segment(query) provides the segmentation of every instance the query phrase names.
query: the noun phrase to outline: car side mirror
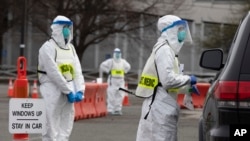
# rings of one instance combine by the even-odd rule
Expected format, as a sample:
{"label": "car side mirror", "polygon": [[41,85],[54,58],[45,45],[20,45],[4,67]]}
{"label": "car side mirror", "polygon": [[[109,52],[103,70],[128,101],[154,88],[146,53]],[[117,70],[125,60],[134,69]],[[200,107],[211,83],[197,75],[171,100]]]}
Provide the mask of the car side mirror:
{"label": "car side mirror", "polygon": [[203,51],[200,59],[200,66],[207,69],[218,70],[220,70],[224,66],[222,62],[223,60],[223,51],[220,49],[210,49],[212,50],[207,50]]}

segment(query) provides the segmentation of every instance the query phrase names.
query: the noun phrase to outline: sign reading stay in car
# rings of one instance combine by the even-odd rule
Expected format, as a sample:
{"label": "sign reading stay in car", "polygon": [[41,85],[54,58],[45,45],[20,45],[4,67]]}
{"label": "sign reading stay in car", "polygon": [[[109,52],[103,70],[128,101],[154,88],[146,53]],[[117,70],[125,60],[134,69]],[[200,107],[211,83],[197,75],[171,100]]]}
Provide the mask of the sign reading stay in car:
{"label": "sign reading stay in car", "polygon": [[46,113],[44,100],[42,99],[21,98],[11,98],[9,102],[9,132],[12,133],[42,133],[45,129]]}

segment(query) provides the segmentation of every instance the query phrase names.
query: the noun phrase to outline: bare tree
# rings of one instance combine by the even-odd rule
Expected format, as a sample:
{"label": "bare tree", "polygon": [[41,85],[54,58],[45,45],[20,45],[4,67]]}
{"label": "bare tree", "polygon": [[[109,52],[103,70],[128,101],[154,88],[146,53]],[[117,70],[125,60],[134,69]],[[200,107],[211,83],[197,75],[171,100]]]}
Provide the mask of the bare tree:
{"label": "bare tree", "polygon": [[[21,13],[20,10],[20,3],[17,2],[13,0],[2,0],[0,6],[0,11],[1,9],[0,16],[0,48],[0,64],[2,63],[1,58],[2,58],[3,50],[3,36],[8,30],[9,29],[13,27],[15,25],[12,23],[19,24],[18,21],[20,21],[20,19],[21,15],[17,13]],[[19,5],[19,9],[18,7],[17,5]],[[20,12],[17,12],[18,11]]]}
{"label": "bare tree", "polygon": [[[129,7],[132,7],[130,2],[126,0],[125,1],[113,0],[53,0],[55,1],[47,0],[37,0],[32,3],[32,9],[30,9],[28,13],[30,13],[33,25],[39,28],[40,30],[49,35],[48,25],[55,16],[60,15],[64,15],[68,17],[74,21],[74,39],[73,41],[79,58],[82,58],[83,53],[90,45],[94,44],[99,43],[104,40],[111,35],[115,33],[119,33],[131,30],[136,27],[126,28],[129,24],[133,23],[138,17],[140,12],[138,10],[137,12],[129,11]],[[152,4],[146,8],[153,7],[154,3]],[[147,9],[142,9],[145,11]]]}
{"label": "bare tree", "polygon": [[[3,54],[3,39],[4,33],[5,33],[10,29],[14,27],[19,28],[21,29],[22,27],[23,32],[22,34],[24,34],[24,26],[22,26],[26,23],[23,23],[27,20],[25,15],[27,14],[25,12],[26,0],[22,1],[12,0],[3,0],[1,1],[0,10],[1,10],[0,15],[0,52],[0,64],[2,63],[1,59]],[[18,31],[22,32],[21,30]],[[25,35],[21,35],[23,36]]]}
{"label": "bare tree", "polygon": [[[84,51],[91,45],[96,44],[101,42],[106,39],[111,35],[115,33],[123,33],[135,30],[141,28],[139,24],[134,24],[139,22],[139,18],[141,14],[157,16],[153,14],[156,10],[157,4],[161,3],[165,0],[148,0],[138,1],[130,0],[52,0],[37,0],[33,1],[32,8],[28,13],[30,13],[32,18],[32,23],[47,34],[48,29],[47,25],[56,15],[64,15],[68,17],[74,21],[74,39],[73,41],[78,55],[81,60]],[[156,21],[146,21],[143,26],[149,26]],[[176,5],[181,5],[180,2],[171,7],[176,7]],[[50,21],[44,20],[45,19],[49,19]]]}
{"label": "bare tree", "polygon": [[[3,0],[0,7],[2,11],[0,15],[0,27],[1,42],[4,33],[10,28],[14,26],[21,26],[17,28],[22,28],[23,24],[28,24],[26,23],[31,22],[34,27],[38,29],[49,37],[50,35],[50,25],[54,17],[58,15],[64,15],[68,17],[74,21],[74,39],[73,41],[78,55],[80,59],[81,59],[85,50],[91,45],[99,43],[106,39],[115,33],[126,33],[133,31],[155,24],[156,21],[145,20],[142,28],[140,24],[139,25],[140,15],[152,16],[156,17],[161,15],[157,15],[158,8],[163,6],[160,4],[165,4],[167,7],[166,14],[171,13],[177,8],[179,7],[184,0],[179,0],[175,1],[171,0],[25,0],[21,1],[13,0]],[[2,50],[2,43],[0,44],[0,50]],[[10,20],[7,15],[12,15]]]}

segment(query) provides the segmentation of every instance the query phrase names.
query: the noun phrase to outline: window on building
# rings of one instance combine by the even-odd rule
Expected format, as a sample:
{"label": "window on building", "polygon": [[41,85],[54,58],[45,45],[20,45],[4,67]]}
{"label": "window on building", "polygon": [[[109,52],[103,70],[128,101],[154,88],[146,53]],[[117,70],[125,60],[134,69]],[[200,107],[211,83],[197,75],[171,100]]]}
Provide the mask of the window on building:
{"label": "window on building", "polygon": [[204,25],[204,37],[203,44],[205,47],[216,48],[222,48],[226,50],[230,47],[231,43],[232,43],[233,37],[236,31],[237,25],[229,24],[213,23],[209,22],[205,22]]}
{"label": "window on building", "polygon": [[212,35],[219,32],[217,31],[220,31],[220,24],[216,23],[206,22],[204,24],[204,36],[206,37]]}

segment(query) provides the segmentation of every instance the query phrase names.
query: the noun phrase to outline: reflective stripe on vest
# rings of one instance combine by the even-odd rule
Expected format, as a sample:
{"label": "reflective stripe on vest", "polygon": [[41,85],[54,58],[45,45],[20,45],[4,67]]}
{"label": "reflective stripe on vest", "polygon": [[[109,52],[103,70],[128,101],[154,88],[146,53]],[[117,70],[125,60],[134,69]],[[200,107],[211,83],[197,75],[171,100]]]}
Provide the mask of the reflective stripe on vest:
{"label": "reflective stripe on vest", "polygon": [[136,96],[141,97],[149,97],[154,94],[154,90],[158,85],[159,80],[158,79],[157,69],[155,63],[155,55],[156,51],[163,45],[158,45],[160,46],[155,46],[152,52],[145,65],[143,69],[142,74],[140,77],[140,80],[135,92]]}
{"label": "reflective stripe on vest", "polygon": [[152,90],[158,85],[158,78],[154,76],[150,76],[145,74],[142,74],[139,82],[139,86],[142,87],[149,89],[153,89]]}
{"label": "reflective stripe on vest", "polygon": [[121,70],[117,69],[112,69],[111,71],[111,75],[115,77],[124,77],[124,70],[119,69]]}

